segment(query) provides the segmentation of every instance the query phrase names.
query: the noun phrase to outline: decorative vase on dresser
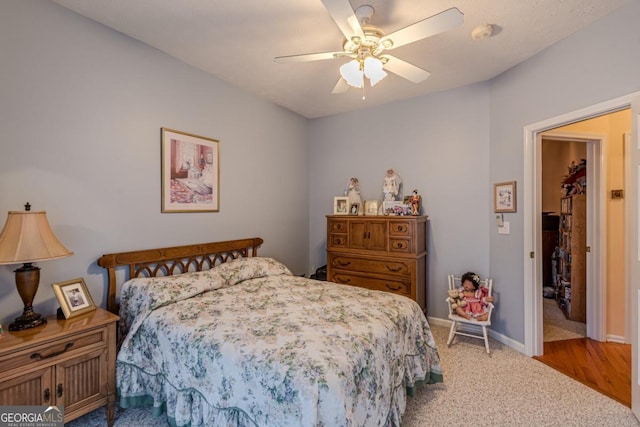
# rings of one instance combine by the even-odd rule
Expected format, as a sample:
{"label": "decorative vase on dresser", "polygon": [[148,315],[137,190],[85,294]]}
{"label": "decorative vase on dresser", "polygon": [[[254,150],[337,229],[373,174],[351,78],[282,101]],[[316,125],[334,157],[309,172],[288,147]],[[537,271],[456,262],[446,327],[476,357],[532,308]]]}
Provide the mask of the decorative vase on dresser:
{"label": "decorative vase on dresser", "polygon": [[99,308],[93,311],[67,320],[49,316],[47,323],[40,327],[14,332],[4,332],[4,337],[0,341],[0,405],[41,406],[64,406],[64,423],[101,407],[105,407],[108,426],[112,426],[114,421],[116,392],[115,386],[116,332],[117,316]]}
{"label": "decorative vase on dresser", "polygon": [[387,291],[409,297],[418,303],[422,309],[426,312],[426,292],[427,216],[362,216],[328,215],[327,220],[327,280],[342,284],[357,286],[373,290]]}

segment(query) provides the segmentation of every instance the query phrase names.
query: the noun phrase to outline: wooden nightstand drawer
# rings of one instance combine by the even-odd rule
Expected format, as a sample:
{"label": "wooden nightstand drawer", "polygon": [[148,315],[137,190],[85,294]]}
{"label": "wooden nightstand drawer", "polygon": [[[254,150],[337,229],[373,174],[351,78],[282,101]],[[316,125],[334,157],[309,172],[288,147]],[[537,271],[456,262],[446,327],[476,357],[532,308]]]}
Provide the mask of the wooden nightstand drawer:
{"label": "wooden nightstand drawer", "polygon": [[106,341],[104,335],[107,329],[103,329],[84,334],[80,334],[51,342],[41,345],[28,348],[15,353],[9,353],[0,357],[0,373],[8,371],[18,367],[25,369],[29,369],[29,364],[41,364],[49,361],[54,362],[64,356],[93,345],[102,346],[106,346]]}
{"label": "wooden nightstand drawer", "polygon": [[353,274],[337,272],[333,275],[333,281],[337,283],[351,285],[365,288],[370,290],[383,291],[394,293],[412,298],[410,279],[383,279],[361,276]]}
{"label": "wooden nightstand drawer", "polygon": [[390,274],[394,275],[411,276],[411,270],[412,260],[378,260],[351,256],[331,255],[329,261],[332,269],[347,269],[351,271],[358,271],[366,273],[372,273],[386,275]]}

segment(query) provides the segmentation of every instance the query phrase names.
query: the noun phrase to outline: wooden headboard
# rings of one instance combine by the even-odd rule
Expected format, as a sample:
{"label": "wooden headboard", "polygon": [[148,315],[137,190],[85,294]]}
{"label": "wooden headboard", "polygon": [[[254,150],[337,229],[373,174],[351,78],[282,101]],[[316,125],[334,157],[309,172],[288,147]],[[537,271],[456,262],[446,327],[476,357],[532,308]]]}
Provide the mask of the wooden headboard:
{"label": "wooden headboard", "polygon": [[263,238],[253,238],[170,247],[106,254],[97,261],[98,265],[108,270],[108,284],[107,309],[111,312],[117,314],[119,309],[116,299],[117,284],[116,279],[116,267],[128,266],[128,275],[124,278],[127,280],[139,277],[151,277],[177,275],[191,271],[202,271],[223,263],[237,258],[257,256],[257,249],[263,242]]}

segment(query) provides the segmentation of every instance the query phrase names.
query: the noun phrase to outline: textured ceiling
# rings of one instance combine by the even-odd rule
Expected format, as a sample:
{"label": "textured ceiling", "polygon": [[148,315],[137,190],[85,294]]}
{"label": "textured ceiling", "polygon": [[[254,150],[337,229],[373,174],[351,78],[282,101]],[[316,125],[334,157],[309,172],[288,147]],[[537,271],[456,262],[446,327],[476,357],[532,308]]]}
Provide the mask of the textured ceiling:
{"label": "textured ceiling", "polygon": [[[457,7],[464,15],[464,24],[454,29],[393,50],[393,55],[431,72],[431,76],[422,83],[415,84],[391,74],[373,88],[366,87],[366,99],[362,101],[362,90],[351,88],[343,94],[330,94],[339,77],[338,68],[348,59],[340,59],[288,64],[276,64],[273,57],[280,56],[341,50],[344,37],[320,0],[53,0],[58,4],[141,41],[206,72],[309,118],[314,118],[355,110],[462,86],[492,78],[632,0],[350,0],[353,9],[364,4],[372,5],[375,10],[371,23],[387,34],[452,7]],[[489,23],[495,26],[494,36],[477,42],[469,36],[476,25]]]}

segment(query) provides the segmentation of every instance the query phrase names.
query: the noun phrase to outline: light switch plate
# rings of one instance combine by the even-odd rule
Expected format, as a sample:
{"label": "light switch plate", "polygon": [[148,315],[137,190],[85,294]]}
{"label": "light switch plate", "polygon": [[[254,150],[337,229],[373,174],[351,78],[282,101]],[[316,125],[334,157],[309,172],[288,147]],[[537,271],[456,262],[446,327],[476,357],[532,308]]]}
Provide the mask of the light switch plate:
{"label": "light switch plate", "polygon": [[498,227],[498,233],[501,234],[510,234],[510,223],[506,221],[503,221],[503,225],[500,227]]}

